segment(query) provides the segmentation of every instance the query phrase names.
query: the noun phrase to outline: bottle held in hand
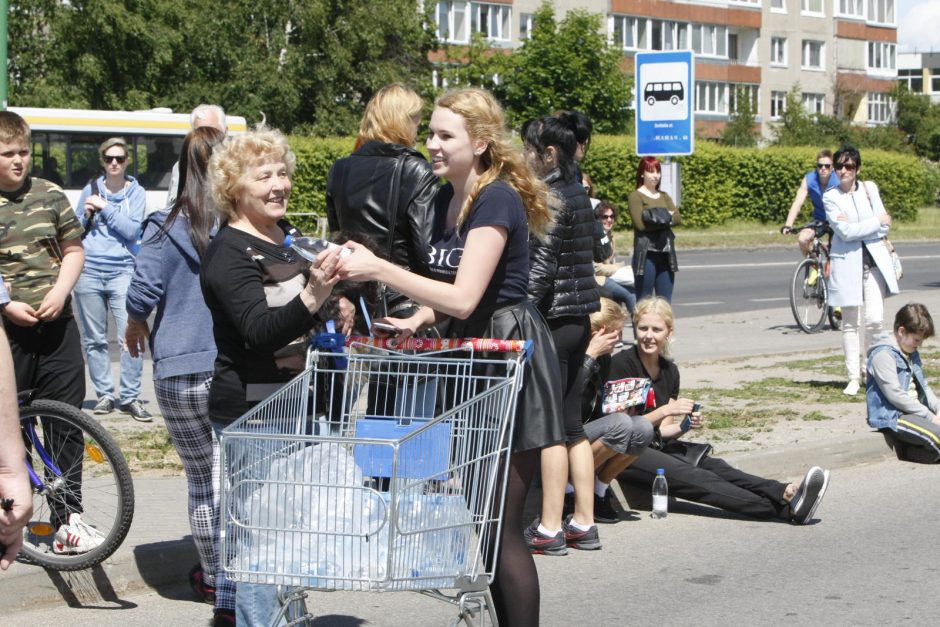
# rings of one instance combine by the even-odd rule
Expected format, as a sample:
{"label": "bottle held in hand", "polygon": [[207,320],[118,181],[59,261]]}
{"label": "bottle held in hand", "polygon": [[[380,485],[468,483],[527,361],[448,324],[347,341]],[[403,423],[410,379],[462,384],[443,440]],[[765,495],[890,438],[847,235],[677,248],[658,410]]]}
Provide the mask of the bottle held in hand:
{"label": "bottle held in hand", "polygon": [[668,487],[664,468],[658,468],[657,473],[652,485],[652,510],[651,517],[655,519],[666,518],[668,511]]}
{"label": "bottle held in hand", "polygon": [[[316,260],[318,254],[326,250],[339,247],[338,245],[325,239],[310,237],[297,237],[287,234],[283,244],[285,248],[291,248],[305,259],[312,262]],[[344,257],[354,252],[349,248],[343,248],[340,253],[340,257]]]}

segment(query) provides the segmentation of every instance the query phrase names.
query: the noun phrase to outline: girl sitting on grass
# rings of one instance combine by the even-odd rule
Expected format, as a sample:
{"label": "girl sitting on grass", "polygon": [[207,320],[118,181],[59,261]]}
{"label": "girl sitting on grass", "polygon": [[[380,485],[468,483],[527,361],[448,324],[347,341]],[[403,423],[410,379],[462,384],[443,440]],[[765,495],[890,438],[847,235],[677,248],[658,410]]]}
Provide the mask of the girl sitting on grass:
{"label": "girl sitting on grass", "polygon": [[867,367],[867,420],[869,425],[883,433],[888,443],[895,451],[899,459],[927,463],[937,463],[940,459],[940,402],[927,383],[918,349],[925,339],[934,336],[934,325],[930,314],[924,304],[912,303],[902,307],[895,316],[893,334],[869,349]]}

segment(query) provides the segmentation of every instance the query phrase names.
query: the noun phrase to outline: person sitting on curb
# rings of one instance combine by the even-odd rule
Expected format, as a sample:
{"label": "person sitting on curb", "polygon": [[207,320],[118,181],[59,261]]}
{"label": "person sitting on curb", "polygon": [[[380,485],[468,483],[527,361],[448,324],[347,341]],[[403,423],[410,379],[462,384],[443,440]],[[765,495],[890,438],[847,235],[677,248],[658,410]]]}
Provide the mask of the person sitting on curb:
{"label": "person sitting on curb", "polygon": [[810,468],[801,483],[785,483],[748,474],[733,467],[723,460],[710,455],[711,445],[682,440],[686,432],[702,425],[702,413],[696,409],[693,400],[679,395],[680,384],[679,369],[668,356],[674,329],[674,316],[670,304],[660,296],[641,300],[637,305],[634,321],[636,345],[613,356],[609,376],[611,380],[633,377],[650,378],[654,399],[648,399],[644,415],[654,427],[656,434],[650,448],[618,476],[621,481],[648,492],[658,469],[663,467],[669,484],[670,496],[701,503],[758,519],[782,519],[798,524],[806,524],[812,519],[828,487],[830,472],[817,466]]}
{"label": "person sitting on curb", "polygon": [[[613,507],[610,483],[642,454],[653,440],[654,432],[652,424],[642,416],[618,412],[604,415],[601,409],[604,384],[608,379],[612,353],[621,339],[626,316],[624,309],[616,302],[607,298],[601,298],[601,310],[590,315],[592,335],[579,374],[577,388],[582,390],[582,414],[585,420],[584,431],[591,445],[595,466],[594,520],[601,523],[615,523],[620,521],[618,512]],[[566,509],[573,509],[573,489],[570,485],[565,499]]]}
{"label": "person sitting on curb", "polygon": [[937,463],[940,459],[940,402],[927,382],[918,350],[924,340],[934,335],[934,326],[931,315],[924,305],[912,302],[899,309],[895,317],[892,335],[874,345],[868,352],[866,393],[868,425],[882,432],[889,446],[894,449],[899,459],[927,463]]}

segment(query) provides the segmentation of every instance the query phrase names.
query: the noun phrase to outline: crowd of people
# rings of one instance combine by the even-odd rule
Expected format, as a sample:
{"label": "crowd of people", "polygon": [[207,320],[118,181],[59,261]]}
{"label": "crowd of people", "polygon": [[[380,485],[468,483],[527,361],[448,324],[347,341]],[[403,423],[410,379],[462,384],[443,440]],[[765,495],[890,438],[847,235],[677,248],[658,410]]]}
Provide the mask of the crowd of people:
{"label": "crowd of people", "polygon": [[[580,164],[590,147],[591,121],[579,112],[563,111],[529,120],[521,128],[522,149],[514,144],[499,103],[485,90],[460,88],[438,97],[428,121],[427,160],[415,149],[424,102],[410,88],[397,84],[381,88],[367,105],[353,153],[335,162],[326,181],[327,214],[331,232],[350,254],[328,249],[311,264],[282,245],[297,229],[286,220],[296,159],[283,133],[265,127],[227,138],[223,111],[217,107],[198,107],[178,161],[169,206],[146,218],[141,187],[126,172],[130,155],[125,140],[111,137],[98,148],[104,173],[88,184],[74,209],[56,185],[29,175],[29,127],[16,113],[0,112],[0,307],[4,320],[0,352],[0,496],[16,497],[12,510],[0,512],[0,541],[8,546],[0,567],[9,567],[30,512],[17,459],[24,456],[8,391],[32,388],[41,396],[81,407],[86,392],[82,365],[86,357],[100,415],[119,409],[141,421],[152,420],[139,401],[142,353],[151,351],[157,403],[187,476],[190,522],[200,561],[188,574],[194,591],[214,606],[214,625],[269,625],[279,611],[271,586],[228,581],[219,547],[219,439],[224,428],[304,369],[307,336],[333,320],[346,333],[370,318],[393,326],[402,339],[421,334],[535,340],[518,400],[501,533],[486,557],[500,556],[491,592],[502,625],[538,625],[541,590],[532,554],[558,555],[603,547],[597,524],[620,521],[610,486],[616,479],[648,490],[658,469],[666,469],[672,495],[750,517],[803,524],[811,521],[829,485],[830,471],[814,465],[800,481],[779,481],[748,474],[712,455],[710,445],[688,439],[705,421],[701,406],[681,393],[679,369],[669,354],[676,323],[670,303],[678,270],[675,227],[681,223],[680,210],[662,187],[662,163],[654,157],[640,158],[628,206],[634,233],[632,264],[617,261],[612,243],[617,207],[597,198]],[[847,146],[833,155],[820,151],[816,170],[805,177],[784,228],[790,228],[807,194],[833,231],[830,297],[841,308],[849,394],[855,394],[866,374],[869,421],[905,459],[940,460],[938,402],[925,380],[917,349],[935,330],[925,307],[910,304],[897,313],[893,336],[880,338],[883,296],[898,291],[881,239],[891,223],[873,183],[860,181],[861,154]],[[83,552],[96,545],[96,531],[81,522],[81,503],[63,503],[53,510],[57,552]],[[605,411],[605,383],[644,379],[651,389],[640,404]],[[120,389],[115,392],[106,342],[109,312],[122,340]],[[537,475],[543,491],[539,518],[525,521],[523,507]],[[378,283],[378,295],[359,300],[365,285]],[[860,361],[870,340],[880,340],[871,347],[864,375]],[[630,328],[636,343],[623,347],[623,329]],[[73,294],[83,332],[80,337],[71,307]]]}

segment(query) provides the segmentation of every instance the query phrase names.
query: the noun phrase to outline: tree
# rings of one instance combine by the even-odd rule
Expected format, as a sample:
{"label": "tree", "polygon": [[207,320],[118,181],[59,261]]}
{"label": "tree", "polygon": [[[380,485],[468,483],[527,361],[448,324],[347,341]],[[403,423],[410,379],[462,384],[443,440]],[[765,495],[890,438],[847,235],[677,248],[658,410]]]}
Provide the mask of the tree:
{"label": "tree", "polygon": [[721,144],[733,146],[756,146],[759,133],[755,131],[755,107],[749,91],[739,86],[734,95],[735,108],[728,123],[723,130],[721,136]]}
{"label": "tree", "polygon": [[476,39],[467,49],[459,49],[450,59],[452,66],[443,73],[451,86],[458,84],[490,88],[504,105],[510,125],[518,126],[526,120],[559,110],[572,109],[578,110],[591,117],[596,133],[625,133],[631,127],[630,81],[621,68],[622,52],[608,45],[602,27],[602,16],[579,10],[569,11],[560,23],[556,23],[554,11],[550,3],[545,3],[534,14],[532,36],[509,55],[491,48],[484,40]]}
{"label": "tree", "polygon": [[269,123],[288,131],[305,131],[323,134],[349,134],[356,129],[364,104],[385,83],[403,81],[426,93],[430,91],[428,54],[435,42],[430,20],[430,2],[420,11],[416,0],[308,0],[235,0],[214,6],[177,0],[11,0],[11,103],[23,106],[66,106],[111,109],[138,109],[164,105],[183,112],[202,102],[219,102],[230,112],[257,121],[263,112]]}
{"label": "tree", "polygon": [[911,93],[905,86],[899,85],[893,94],[897,105],[897,126],[906,135],[906,139],[914,146],[917,154],[935,161],[940,160],[940,104],[932,103],[927,95]]}

